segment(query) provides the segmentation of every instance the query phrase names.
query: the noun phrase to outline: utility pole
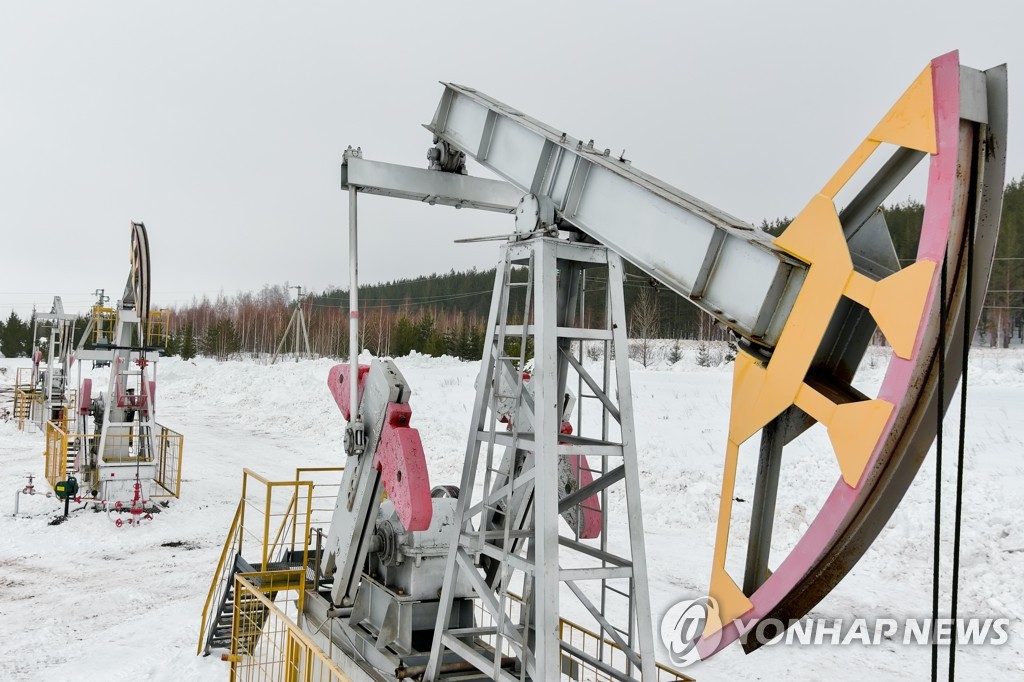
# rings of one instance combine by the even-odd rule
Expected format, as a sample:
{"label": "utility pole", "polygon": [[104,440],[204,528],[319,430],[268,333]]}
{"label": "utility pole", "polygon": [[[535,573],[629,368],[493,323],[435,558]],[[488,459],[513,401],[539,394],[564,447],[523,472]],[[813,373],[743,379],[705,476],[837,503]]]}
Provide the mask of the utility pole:
{"label": "utility pole", "polygon": [[292,351],[296,361],[302,358],[312,358],[309,342],[308,328],[302,305],[303,300],[308,296],[308,292],[304,295],[301,286],[290,286],[289,289],[297,289],[296,306],[276,349],[270,364],[275,364],[291,332],[292,336]]}

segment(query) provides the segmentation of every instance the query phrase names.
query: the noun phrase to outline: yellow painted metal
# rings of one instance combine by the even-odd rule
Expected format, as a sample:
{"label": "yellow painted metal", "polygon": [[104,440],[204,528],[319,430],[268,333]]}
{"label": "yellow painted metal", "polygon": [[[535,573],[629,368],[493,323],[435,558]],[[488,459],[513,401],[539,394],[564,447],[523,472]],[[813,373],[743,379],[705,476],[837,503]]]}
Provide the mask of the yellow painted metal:
{"label": "yellow painted metal", "polygon": [[[267,485],[265,491],[265,508],[266,512],[264,516],[264,527],[262,549],[262,560],[260,565],[264,567],[268,566],[269,547],[268,538],[269,540],[270,529],[272,490],[272,485]],[[286,522],[288,513],[286,511],[283,522]]]}
{"label": "yellow painted metal", "polygon": [[835,197],[883,142],[934,153],[936,149],[931,73],[929,65],[823,188],[773,243],[810,267],[770,361],[765,363],[742,351],[736,357],[731,411],[710,593],[718,601],[720,621],[705,628],[706,637],[745,613],[753,605],[725,569],[725,564],[740,445],[793,404],[826,427],[844,483],[856,487],[894,406],[883,400],[850,401],[850,397],[829,396],[807,381],[807,373],[840,300],[845,296],[866,307],[899,358],[911,357],[936,264],[923,260],[877,282],[855,271],[834,201]]}
{"label": "yellow painted metal", "polygon": [[295,481],[306,480],[313,481],[313,492],[310,502],[310,527],[328,528],[332,519],[341,483],[341,476],[345,467],[300,467],[295,470]]}
{"label": "yellow painted metal", "polygon": [[[282,547],[286,537],[291,534],[290,548],[296,547],[296,531],[299,524],[294,522],[298,515],[298,507],[300,503],[299,491],[296,491],[292,496],[281,520],[273,539],[264,544],[264,557],[274,557]],[[307,500],[311,495],[311,484],[307,489]],[[262,565],[267,566],[266,559]],[[307,510],[310,505],[306,504]],[[269,514],[267,518],[269,522]]]}
{"label": "yellow painted metal", "polygon": [[930,285],[938,264],[927,260],[921,260],[875,283],[860,273],[853,273],[844,293],[868,309],[897,356],[906,359],[911,357],[918,332],[918,321],[923,314]]}
{"label": "yellow painted metal", "polygon": [[13,416],[19,430],[24,431],[29,426],[33,424],[41,428],[45,427],[44,409],[45,397],[44,393],[36,387],[34,380],[36,376],[34,367],[17,368],[14,397]]}
{"label": "yellow painted metal", "polygon": [[44,469],[45,478],[52,488],[57,482],[65,480],[68,448],[68,434],[59,423],[51,421],[46,424],[45,434]]}
{"label": "yellow painted metal", "polygon": [[258,590],[265,594],[270,593],[292,590],[298,593],[299,608],[301,612],[306,583],[305,571],[300,568],[295,569],[269,570],[237,573],[236,578],[240,577],[251,581]]}
{"label": "yellow painted metal", "polygon": [[[105,454],[102,458],[103,463],[156,463],[153,481],[165,492],[152,494],[153,498],[180,497],[182,464],[183,435],[157,424],[158,433],[154,436],[156,452],[140,457]],[[45,433],[45,476],[51,486],[66,478],[68,472],[66,467],[70,446],[73,442],[81,452],[98,446],[100,438],[97,434],[70,433],[71,419],[66,413],[64,419],[47,421]],[[112,452],[119,452],[132,442],[138,442],[138,435],[118,434],[107,434],[107,445]],[[99,481],[91,481],[90,485],[95,486]]]}
{"label": "yellow painted metal", "polygon": [[165,492],[161,493],[154,492],[153,498],[180,498],[183,460],[183,435],[159,424],[156,438],[156,464],[153,481]]}
{"label": "yellow painted metal", "polygon": [[829,181],[819,194],[833,199],[882,142],[907,147],[932,154],[936,153],[937,143],[935,136],[931,66],[930,64],[918,77],[912,85]]}
{"label": "yellow painted metal", "polygon": [[240,539],[239,529],[244,506],[241,499],[237,506],[214,573],[203,609],[201,619],[201,624],[197,649],[197,656],[203,652],[207,634],[213,626],[213,622],[216,617],[215,605],[220,603],[223,589],[226,589],[233,563],[227,557],[233,557],[238,550]]}
{"label": "yellow painted metal", "polygon": [[[721,628],[750,610],[753,605],[725,569],[725,561],[728,542],[733,496],[738,461],[739,445],[731,440],[727,443],[723,481],[723,492],[721,498],[709,594],[717,600],[719,617],[716,621],[706,623],[704,630],[705,636],[713,634]],[[744,361],[741,354],[736,357],[736,363]]]}
{"label": "yellow painted metal", "polygon": [[99,306],[93,306],[90,312],[93,325],[93,343],[99,343],[105,339],[109,344],[113,342],[117,327],[118,314],[117,309]]}
{"label": "yellow painted metal", "polygon": [[930,63],[879,123],[868,137],[871,139],[913,149],[931,154],[937,153],[937,141],[935,135],[935,120],[934,116],[932,68]]}
{"label": "yellow painted metal", "polygon": [[230,663],[230,680],[241,682],[258,681],[305,682],[348,682],[352,679],[296,624],[303,608],[305,577],[302,571],[279,571],[235,575],[236,607],[233,611]]}
{"label": "yellow painted metal", "polygon": [[42,419],[45,397],[42,392],[26,389],[21,389],[15,388],[15,395],[14,416],[19,430],[24,431],[29,425],[34,424],[38,425],[37,421]]}
{"label": "yellow painted metal", "polygon": [[146,345],[151,346],[166,346],[168,340],[171,312],[166,309],[151,309],[146,320]]}
{"label": "yellow painted metal", "polygon": [[853,154],[829,181],[819,194],[828,197],[834,197],[881,144],[878,140],[865,139],[858,147]]}

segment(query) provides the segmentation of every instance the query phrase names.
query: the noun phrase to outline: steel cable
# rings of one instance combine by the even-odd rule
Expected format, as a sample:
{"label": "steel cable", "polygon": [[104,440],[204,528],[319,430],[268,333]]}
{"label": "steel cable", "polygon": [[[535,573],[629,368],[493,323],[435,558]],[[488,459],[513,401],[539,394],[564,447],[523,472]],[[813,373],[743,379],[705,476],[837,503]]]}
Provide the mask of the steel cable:
{"label": "steel cable", "polygon": [[940,565],[941,496],[944,404],[945,374],[945,330],[947,282],[947,255],[944,255],[940,273],[938,342],[937,347],[938,359],[938,390],[936,410],[937,417],[936,428],[936,458],[934,518],[933,533],[932,620],[931,675],[932,682],[938,682],[938,642],[934,632],[934,627],[938,619]]}
{"label": "steel cable", "polygon": [[[951,612],[950,617],[954,628],[957,628],[956,621],[958,613],[958,591],[962,517],[963,475],[965,456],[965,443],[969,354],[972,338],[972,304],[973,255],[975,232],[974,211],[971,205],[969,212],[967,241],[965,247],[966,260],[965,309],[963,330],[964,338],[961,362],[961,386],[956,485],[951,590]],[[953,682],[955,674],[956,632],[954,630],[954,639],[950,644],[948,679]]]}

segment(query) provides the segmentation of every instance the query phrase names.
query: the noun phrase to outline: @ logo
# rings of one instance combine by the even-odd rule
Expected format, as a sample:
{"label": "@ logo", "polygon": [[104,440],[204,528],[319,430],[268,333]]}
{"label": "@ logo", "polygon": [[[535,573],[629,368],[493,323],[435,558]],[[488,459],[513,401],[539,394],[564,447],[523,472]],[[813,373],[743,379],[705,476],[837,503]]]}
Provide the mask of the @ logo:
{"label": "@ logo", "polygon": [[705,596],[677,603],[668,609],[661,622],[661,637],[673,664],[682,667],[688,666],[699,660],[700,656],[697,650],[697,643],[709,623],[719,624],[719,628],[708,639],[712,645],[717,644],[722,635],[717,603],[713,598]]}

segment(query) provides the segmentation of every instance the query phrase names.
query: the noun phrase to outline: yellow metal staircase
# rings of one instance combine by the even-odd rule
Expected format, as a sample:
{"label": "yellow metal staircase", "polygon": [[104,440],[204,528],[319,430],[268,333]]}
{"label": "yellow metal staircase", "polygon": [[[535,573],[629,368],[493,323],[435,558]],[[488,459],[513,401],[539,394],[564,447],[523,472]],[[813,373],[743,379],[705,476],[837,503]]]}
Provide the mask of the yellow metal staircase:
{"label": "yellow metal staircase", "polygon": [[[271,481],[248,469],[244,469],[242,492],[209,589],[202,616],[197,653],[209,653],[215,649],[230,649],[233,655],[241,655],[254,650],[267,613],[266,605],[251,593],[255,590],[272,603],[280,591],[296,590],[301,594],[306,586],[319,578],[313,539],[315,526],[326,528],[333,508],[343,468],[297,468],[294,481]],[[239,578],[252,587],[247,592],[238,588]],[[316,483],[313,479],[327,477],[329,482]]]}

